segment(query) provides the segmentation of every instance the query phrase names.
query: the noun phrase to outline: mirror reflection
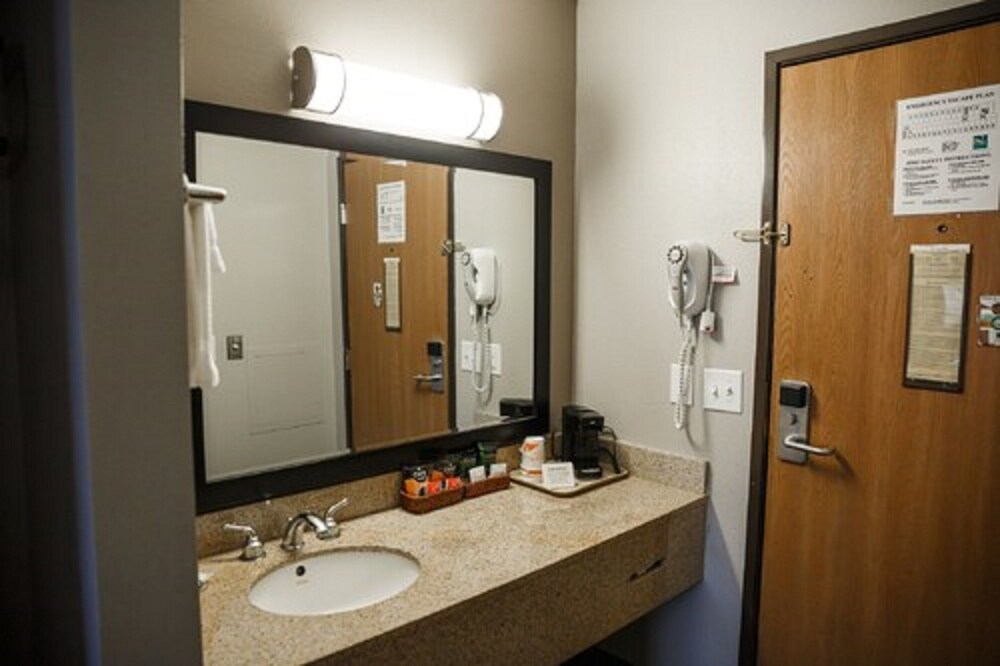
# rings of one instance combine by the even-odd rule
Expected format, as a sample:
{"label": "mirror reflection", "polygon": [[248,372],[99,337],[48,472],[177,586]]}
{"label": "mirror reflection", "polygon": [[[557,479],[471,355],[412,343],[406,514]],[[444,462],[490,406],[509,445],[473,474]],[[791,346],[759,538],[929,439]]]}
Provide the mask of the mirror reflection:
{"label": "mirror reflection", "polygon": [[214,322],[220,385],[201,388],[206,479],[210,482],[318,461],[497,423],[501,418],[500,401],[532,398],[534,303],[534,181],[530,178],[197,131],[194,143],[197,179],[227,189],[228,197],[214,211],[227,272],[213,275]]}

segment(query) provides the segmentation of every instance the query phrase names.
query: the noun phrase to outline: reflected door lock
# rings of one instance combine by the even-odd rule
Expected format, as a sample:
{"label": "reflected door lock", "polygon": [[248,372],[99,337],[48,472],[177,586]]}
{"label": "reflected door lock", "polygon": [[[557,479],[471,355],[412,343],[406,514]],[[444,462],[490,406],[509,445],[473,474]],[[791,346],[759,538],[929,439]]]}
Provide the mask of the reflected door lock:
{"label": "reflected door lock", "polygon": [[418,374],[413,376],[418,388],[426,386],[434,393],[444,393],[444,344],[440,341],[431,341],[427,343],[427,351],[429,363],[429,373],[425,374]]}

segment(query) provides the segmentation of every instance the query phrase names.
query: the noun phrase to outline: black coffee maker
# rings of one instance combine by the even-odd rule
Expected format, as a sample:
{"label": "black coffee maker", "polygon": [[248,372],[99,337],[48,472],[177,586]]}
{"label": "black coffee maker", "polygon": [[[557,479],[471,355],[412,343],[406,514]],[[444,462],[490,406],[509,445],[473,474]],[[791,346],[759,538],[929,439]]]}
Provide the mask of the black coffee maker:
{"label": "black coffee maker", "polygon": [[599,437],[604,428],[604,417],[596,411],[581,405],[564,405],[562,412],[562,460],[573,463],[576,475],[581,478],[601,478],[602,472],[599,462]]}

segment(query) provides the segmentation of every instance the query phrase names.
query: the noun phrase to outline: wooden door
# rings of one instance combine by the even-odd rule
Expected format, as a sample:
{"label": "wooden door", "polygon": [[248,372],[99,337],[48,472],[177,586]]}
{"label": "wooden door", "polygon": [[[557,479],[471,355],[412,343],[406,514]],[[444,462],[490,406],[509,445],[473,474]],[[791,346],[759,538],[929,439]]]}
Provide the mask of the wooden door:
{"label": "wooden door", "polygon": [[[449,432],[449,382],[444,380],[444,392],[433,392],[428,384],[415,382],[414,375],[429,374],[427,342],[440,341],[447,354],[449,346],[449,258],[440,252],[441,243],[448,237],[448,167],[359,155],[344,155],[344,197],[347,208],[346,243],[346,269],[351,400],[351,440],[354,450],[379,448],[411,439]],[[378,184],[405,183],[405,241],[379,243],[377,202]],[[400,309],[399,328],[386,327],[386,258],[399,258]],[[383,302],[377,305],[372,291],[377,282],[383,290]]]}
{"label": "wooden door", "polygon": [[[997,212],[893,217],[893,178],[896,100],[1000,83],[1000,25],[992,23],[946,34],[783,68],[780,75],[777,221],[792,225],[792,245],[777,249],[771,407],[758,647],[760,664],[1000,664],[1000,348],[978,347],[975,329],[979,294],[1000,294],[1000,216]],[[964,313],[970,326],[965,339],[965,379],[962,393],[905,388],[902,384],[908,309],[909,254],[911,244],[971,243],[971,283]],[[803,466],[781,462],[777,457],[778,388],[781,379],[805,380],[813,386],[810,443],[838,450],[834,457],[811,456]]]}

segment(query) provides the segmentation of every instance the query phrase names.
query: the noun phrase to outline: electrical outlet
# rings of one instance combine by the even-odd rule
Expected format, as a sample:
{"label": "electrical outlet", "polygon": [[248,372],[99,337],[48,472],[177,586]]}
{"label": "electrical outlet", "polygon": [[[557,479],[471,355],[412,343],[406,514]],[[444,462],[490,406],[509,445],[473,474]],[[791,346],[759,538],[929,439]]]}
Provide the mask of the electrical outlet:
{"label": "electrical outlet", "polygon": [[502,356],[501,345],[498,343],[491,343],[489,346],[489,353],[491,368],[491,374],[495,376],[501,376],[502,372]]}
{"label": "electrical outlet", "polygon": [[461,342],[461,371],[472,372],[475,366],[476,354],[476,345],[473,341],[463,340]]}
{"label": "electrical outlet", "polygon": [[[680,366],[676,363],[671,363],[670,400],[671,403],[677,403],[680,392]],[[690,379],[692,381],[694,372],[689,366],[688,375],[688,384],[686,387],[684,403],[689,406],[693,405],[693,392]]]}
{"label": "electrical outlet", "polygon": [[709,368],[705,368],[703,386],[703,409],[736,413],[742,413],[742,393],[743,375],[742,371]]}

